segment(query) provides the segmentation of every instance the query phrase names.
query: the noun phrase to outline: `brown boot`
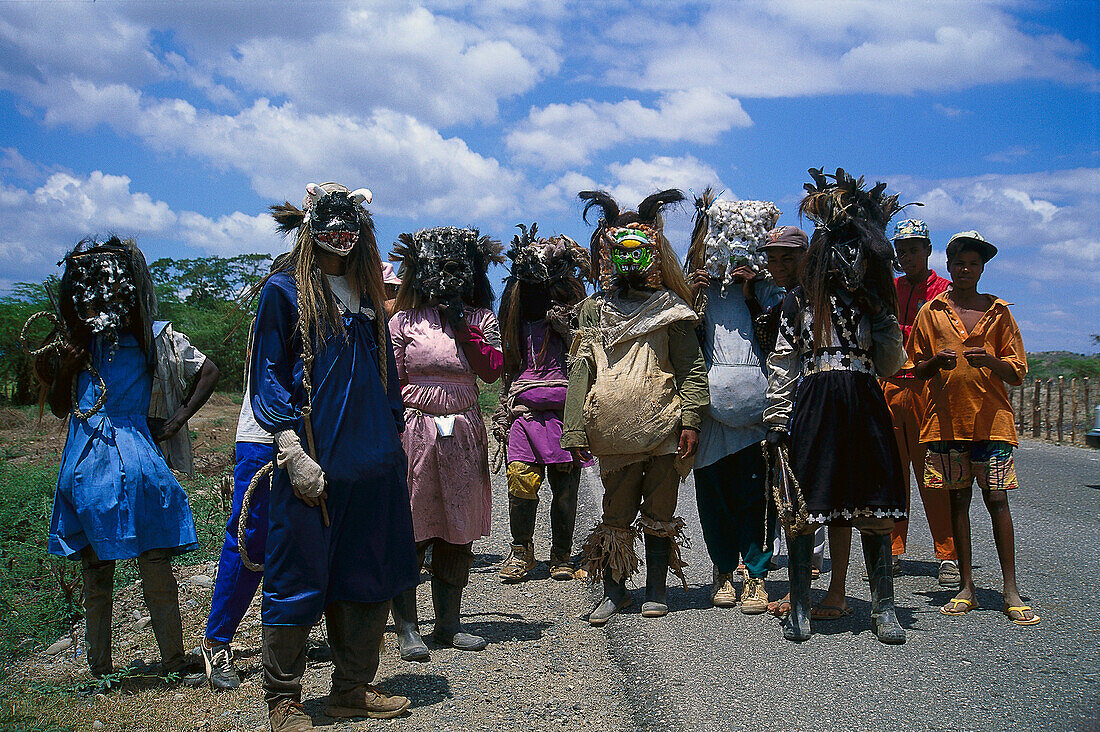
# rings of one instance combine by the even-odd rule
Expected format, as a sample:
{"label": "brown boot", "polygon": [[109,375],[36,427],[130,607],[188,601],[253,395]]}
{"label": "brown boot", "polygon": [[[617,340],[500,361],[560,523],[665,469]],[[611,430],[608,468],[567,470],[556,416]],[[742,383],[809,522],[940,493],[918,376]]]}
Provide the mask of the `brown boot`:
{"label": "brown boot", "polygon": [[271,732],[305,732],[315,729],[311,719],[305,712],[302,704],[289,699],[284,699],[269,710],[269,723]]}
{"label": "brown boot", "polygon": [[328,716],[336,718],[365,717],[380,719],[388,719],[401,715],[412,703],[407,697],[386,694],[372,685],[366,685],[343,692],[330,691],[325,712]]}

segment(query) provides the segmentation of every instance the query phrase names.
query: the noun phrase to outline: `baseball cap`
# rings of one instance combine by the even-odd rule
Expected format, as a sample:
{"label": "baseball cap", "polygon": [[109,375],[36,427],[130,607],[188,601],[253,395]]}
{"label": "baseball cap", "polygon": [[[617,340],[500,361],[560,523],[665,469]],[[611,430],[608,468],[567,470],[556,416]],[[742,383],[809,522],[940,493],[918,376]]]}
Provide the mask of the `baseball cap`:
{"label": "baseball cap", "polygon": [[964,247],[977,251],[983,262],[987,262],[997,254],[997,248],[986,240],[978,231],[971,230],[954,234],[950,239],[946,248],[947,259],[949,263]]}
{"label": "baseball cap", "polygon": [[793,248],[808,249],[809,241],[806,233],[801,229],[797,227],[788,225],[775,228],[767,232],[767,241],[760,249],[765,249],[773,247],[780,248]]}
{"label": "baseball cap", "polygon": [[894,231],[893,241],[916,238],[930,240],[929,230],[927,225],[923,220],[917,219],[906,219],[896,223]]}

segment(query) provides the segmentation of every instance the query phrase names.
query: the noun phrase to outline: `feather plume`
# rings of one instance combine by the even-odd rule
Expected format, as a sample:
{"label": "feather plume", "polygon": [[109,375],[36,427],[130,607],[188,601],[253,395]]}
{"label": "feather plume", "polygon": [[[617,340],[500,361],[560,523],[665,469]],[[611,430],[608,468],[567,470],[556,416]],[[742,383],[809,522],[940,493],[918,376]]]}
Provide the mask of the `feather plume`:
{"label": "feather plume", "polygon": [[638,215],[641,222],[660,228],[659,223],[659,218],[664,208],[670,205],[685,201],[685,195],[678,189],[667,189],[647,196],[638,206]]}
{"label": "feather plume", "polygon": [[305,212],[304,212],[288,202],[284,202],[283,204],[270,206],[270,211],[276,222],[278,231],[284,236],[297,231],[305,219]]}
{"label": "feather plume", "polygon": [[618,217],[620,213],[619,206],[609,194],[603,191],[580,191],[577,196],[582,200],[588,201],[583,208],[582,219],[588,224],[587,214],[593,206],[598,206],[602,212],[601,220],[610,223],[614,222]]}

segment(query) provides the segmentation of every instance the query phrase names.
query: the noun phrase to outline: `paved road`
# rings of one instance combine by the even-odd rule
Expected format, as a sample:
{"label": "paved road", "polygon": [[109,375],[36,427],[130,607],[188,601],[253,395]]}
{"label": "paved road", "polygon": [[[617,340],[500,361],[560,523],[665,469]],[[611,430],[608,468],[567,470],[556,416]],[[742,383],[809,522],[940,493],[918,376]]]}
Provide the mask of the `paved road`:
{"label": "paved road", "polygon": [[[1021,590],[1043,618],[1040,626],[1014,627],[1001,612],[1000,579],[988,516],[979,498],[972,507],[976,570],[981,609],[961,618],[946,617],[937,610],[953,594],[937,585],[930,537],[919,500],[915,501],[908,556],[896,585],[900,619],[908,632],[908,643],[893,647],[880,645],[869,630],[869,603],[857,538],[847,586],[853,615],[843,620],[815,625],[815,637],[800,646],[784,641],[776,619],[709,607],[710,563],[702,541],[692,483],[682,487],[680,509],[696,542],[690,553],[689,590],[670,589],[670,613],[665,619],[643,619],[637,611],[643,589],[636,589],[634,611],[616,618],[602,631],[608,634],[607,651],[621,671],[621,692],[632,715],[629,726],[639,729],[886,729],[949,730],[1032,729],[1073,730],[1100,729],[1100,452],[1026,442],[1018,452],[1017,463],[1022,488],[1011,495]],[[774,571],[766,584],[772,597],[786,592],[786,570]],[[814,599],[824,595],[828,574],[815,584]],[[598,481],[590,480],[583,489],[598,497]]]}

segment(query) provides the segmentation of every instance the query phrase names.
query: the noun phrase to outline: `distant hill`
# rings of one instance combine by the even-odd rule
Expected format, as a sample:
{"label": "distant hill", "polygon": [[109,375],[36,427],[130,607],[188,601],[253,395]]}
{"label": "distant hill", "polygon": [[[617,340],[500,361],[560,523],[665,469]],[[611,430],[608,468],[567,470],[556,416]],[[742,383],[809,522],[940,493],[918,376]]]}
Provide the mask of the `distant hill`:
{"label": "distant hill", "polygon": [[1100,354],[1088,355],[1080,354],[1064,351],[1048,351],[1027,354],[1029,370],[1028,379],[1044,379],[1062,376],[1066,378],[1074,378],[1089,377],[1093,379],[1100,378]]}

